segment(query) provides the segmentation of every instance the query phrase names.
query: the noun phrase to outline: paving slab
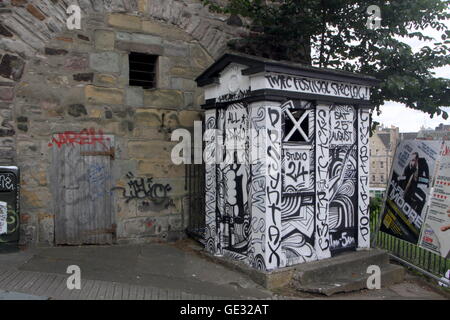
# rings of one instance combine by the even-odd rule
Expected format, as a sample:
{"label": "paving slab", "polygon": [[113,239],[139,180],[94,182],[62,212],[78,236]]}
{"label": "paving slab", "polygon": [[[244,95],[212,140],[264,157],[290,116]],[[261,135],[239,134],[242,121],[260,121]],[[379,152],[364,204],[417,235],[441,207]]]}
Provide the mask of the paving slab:
{"label": "paving slab", "polygon": [[[191,294],[203,294],[207,296],[218,296],[238,299],[247,297],[258,298],[270,298],[273,294],[269,291],[259,286],[246,276],[235,271],[230,270],[225,267],[206,260],[191,250],[176,245],[160,244],[146,244],[142,245],[127,246],[121,245],[111,246],[35,248],[31,256],[26,259],[19,260],[17,270],[59,274],[68,277],[67,269],[71,264],[81,267],[82,279],[103,281],[181,291]],[[106,298],[112,298],[114,294],[114,287],[109,287],[107,291],[99,293]],[[15,285],[24,285],[29,280],[23,279]],[[161,292],[162,298],[167,299],[167,294]],[[0,256],[0,269],[2,266],[2,256]]]}
{"label": "paving slab", "polygon": [[[288,287],[272,292],[261,287],[255,283],[246,275],[206,259],[199,253],[202,248],[194,242],[188,240],[170,244],[153,244],[79,247],[34,248],[0,254],[0,289],[1,297],[6,297],[6,291],[9,298],[16,297],[47,299],[70,299],[93,300],[110,299],[129,300],[159,299],[163,300],[170,299],[202,300],[257,299],[275,300],[284,299],[330,299],[320,295],[298,293]],[[372,300],[393,299],[445,299],[445,297],[413,281],[405,281],[400,284],[379,290],[366,290],[333,296],[331,299],[368,299]],[[78,291],[67,290],[67,267],[71,265],[77,265],[81,268],[82,289]]]}
{"label": "paving slab", "polygon": [[49,298],[47,297],[37,296],[26,294],[16,292],[12,292],[1,290],[0,291],[0,300],[48,300]]}

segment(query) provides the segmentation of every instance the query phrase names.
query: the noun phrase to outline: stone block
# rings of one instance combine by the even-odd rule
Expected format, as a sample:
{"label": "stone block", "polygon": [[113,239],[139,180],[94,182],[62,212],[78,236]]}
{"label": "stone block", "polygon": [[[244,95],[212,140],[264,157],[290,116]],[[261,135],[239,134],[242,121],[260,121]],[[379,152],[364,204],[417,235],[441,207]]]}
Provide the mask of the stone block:
{"label": "stone block", "polygon": [[182,216],[180,215],[175,215],[170,217],[169,218],[169,226],[171,231],[182,230],[183,228],[183,223]]}
{"label": "stone block", "polygon": [[25,211],[29,210],[45,208],[52,202],[52,196],[47,188],[29,188],[23,187],[21,191],[21,209]]}
{"label": "stone block", "polygon": [[62,37],[56,37],[55,40],[60,41],[61,41],[69,43],[73,43],[74,39],[73,41],[73,38],[69,37],[64,37],[60,36]]}
{"label": "stone block", "polygon": [[37,136],[48,137],[51,133],[51,126],[48,120],[38,120],[40,121],[35,120],[30,122],[30,131],[33,135]]}
{"label": "stone block", "polygon": [[21,224],[20,227],[20,231],[19,244],[24,245],[36,244],[38,240],[37,235],[36,227],[35,225],[25,224]]}
{"label": "stone block", "polygon": [[0,87],[0,100],[3,101],[12,101],[14,97],[14,88],[12,87]]}
{"label": "stone block", "polygon": [[116,35],[116,40],[119,41],[135,43],[143,44],[148,45],[155,45],[162,46],[163,44],[163,40],[161,37],[157,36],[139,33],[117,32]]}
{"label": "stone block", "polygon": [[179,124],[183,127],[193,128],[194,126],[194,122],[197,121],[202,121],[202,114],[204,113],[197,111],[180,111],[178,115]]}
{"label": "stone block", "polygon": [[137,202],[135,201],[131,201],[127,203],[125,198],[124,197],[123,193],[123,189],[118,189],[113,191],[115,195],[115,199],[117,199],[116,204],[115,202],[118,220],[121,220],[133,218],[137,217]]}
{"label": "stone block", "polygon": [[35,156],[39,153],[40,149],[39,143],[38,142],[26,141],[18,141],[17,144],[17,151],[21,156],[26,157],[31,156],[31,157]]}
{"label": "stone block", "polygon": [[69,57],[65,60],[64,65],[64,69],[68,70],[69,71],[78,71],[87,69],[89,65],[89,59],[86,55],[82,54],[84,55],[78,55]]}
{"label": "stone block", "polygon": [[63,86],[67,86],[71,83],[69,83],[69,79],[67,76],[55,75],[52,74],[47,77],[47,82],[52,85]]}
{"label": "stone block", "polygon": [[127,106],[138,107],[142,107],[144,104],[144,91],[142,87],[128,87],[126,90],[126,102],[125,102]]}
{"label": "stone block", "polygon": [[194,105],[194,93],[190,92],[185,92],[183,93],[184,97],[184,106],[187,108],[193,107]]}
{"label": "stone block", "polygon": [[168,130],[164,130],[159,127],[148,127],[143,120],[138,122],[135,122],[135,127],[133,131],[132,136],[133,138],[148,139],[164,141],[170,141],[171,134]]}
{"label": "stone block", "polygon": [[171,89],[185,91],[194,91],[197,87],[197,85],[195,81],[193,80],[181,78],[171,78]]}
{"label": "stone block", "polygon": [[68,53],[68,51],[64,49],[58,49],[50,48],[46,47],[44,51],[46,55],[53,56],[63,55],[67,55]]}
{"label": "stone block", "polygon": [[115,34],[113,31],[101,30],[96,30],[95,33],[95,48],[101,50],[105,50],[110,51],[114,49],[115,43]]}
{"label": "stone block", "polygon": [[168,163],[157,163],[150,161],[146,160],[142,160],[138,162],[138,170],[137,172],[139,176],[147,176],[157,178],[183,178],[185,175],[185,168],[182,164],[180,166]]}
{"label": "stone block", "polygon": [[75,74],[73,75],[73,79],[74,81],[83,82],[92,82],[94,79],[94,73],[78,73],[80,74]]}
{"label": "stone block", "polygon": [[160,128],[162,124],[162,113],[160,110],[152,109],[137,109],[134,117],[135,121],[138,125],[143,125],[147,127],[155,127]]}
{"label": "stone block", "polygon": [[120,236],[126,238],[130,237],[134,237],[157,236],[162,234],[167,231],[168,227],[168,217],[142,217],[140,218],[130,219],[123,221],[123,224]]}
{"label": "stone block", "polygon": [[100,53],[90,53],[90,65],[91,69],[101,72],[105,72],[118,73],[120,72],[120,57],[118,53],[114,52],[104,52]]}
{"label": "stone block", "polygon": [[105,88],[89,85],[85,87],[85,97],[89,103],[98,104],[123,104],[124,100],[124,94],[123,90],[119,89],[111,88]]}
{"label": "stone block", "polygon": [[60,104],[55,101],[50,101],[44,100],[40,102],[40,107],[43,113],[44,114],[48,117],[62,117],[64,114],[64,109]]}
{"label": "stone block", "polygon": [[81,104],[73,104],[68,107],[68,114],[74,117],[79,117],[83,115],[87,115],[87,111],[85,106]]}
{"label": "stone block", "polygon": [[[158,218],[162,215],[168,215],[172,214],[177,211],[179,206],[176,205],[178,199],[174,199],[168,194],[164,197],[161,196],[163,195],[159,195],[160,198],[155,199],[150,197],[137,200],[134,200],[138,202],[137,211],[139,216],[147,216],[158,217]],[[165,186],[165,184],[162,180],[160,185]],[[159,183],[158,181],[154,183]]]}
{"label": "stone block", "polygon": [[22,77],[25,65],[25,61],[21,58],[20,57],[8,54],[5,54],[2,59],[0,63],[0,76],[5,77],[3,78],[11,79],[15,81],[19,81]]}
{"label": "stone block", "polygon": [[31,14],[36,18],[41,21],[46,19],[46,17],[42,11],[34,6],[35,5],[29,4],[26,7],[27,11]]}
{"label": "stone block", "polygon": [[55,244],[54,243],[54,232],[55,228],[54,221],[54,216],[50,214],[46,214],[42,213],[38,215],[38,240],[40,244],[51,245]]}
{"label": "stone block", "polygon": [[157,81],[157,85],[159,89],[170,89],[170,70],[172,62],[172,59],[168,57],[160,56],[158,59],[158,70],[157,74],[158,78]]}
{"label": "stone block", "polygon": [[166,56],[173,57],[188,57],[190,53],[189,46],[189,45],[183,42],[177,41],[179,42],[174,42],[164,41],[164,52]]}
{"label": "stone block", "polygon": [[165,182],[164,183],[169,185],[171,188],[170,192],[167,194],[172,198],[180,198],[183,196],[187,195],[187,190],[185,189],[186,185],[186,179],[183,177],[177,177],[173,178],[165,178],[160,180]]}
{"label": "stone block", "polygon": [[199,45],[196,44],[191,46],[191,66],[192,66],[199,69],[204,70],[214,63],[214,59]]}
{"label": "stone block", "polygon": [[21,166],[21,176],[22,184],[31,187],[47,186],[48,182],[47,175],[47,167],[41,163],[36,163],[33,161],[31,161],[26,164]]}
{"label": "stone block", "polygon": [[4,25],[0,23],[0,34],[1,36],[10,38],[13,37],[13,33],[10,32]]}
{"label": "stone block", "polygon": [[28,132],[28,124],[21,123],[17,124],[18,131],[19,130],[24,132]]}
{"label": "stone block", "polygon": [[142,32],[148,33],[160,36],[166,39],[180,40],[188,42],[194,39],[190,35],[181,29],[173,26],[160,23],[155,20],[146,20],[142,22]]}
{"label": "stone block", "polygon": [[77,37],[79,39],[83,41],[89,42],[90,40],[90,38],[89,37],[82,34],[78,34]]}
{"label": "stone block", "polygon": [[10,148],[0,148],[0,162],[3,166],[3,164],[7,164],[11,165],[13,164],[12,162],[15,157],[16,154],[14,150]]}
{"label": "stone block", "polygon": [[145,90],[144,93],[144,105],[154,107],[161,107],[178,108],[184,105],[184,98],[182,92],[177,90]]}
{"label": "stone block", "polygon": [[170,142],[160,141],[130,141],[128,144],[128,150],[130,158],[144,160],[151,160],[155,162],[166,163],[170,163],[171,159],[171,153],[172,149],[175,144]]}
{"label": "stone block", "polygon": [[147,11],[148,0],[138,0],[138,8],[139,12],[144,13],[148,12]]}
{"label": "stone block", "polygon": [[129,52],[134,52],[145,53],[155,55],[163,55],[164,53],[164,49],[163,47],[159,45],[149,44],[144,44],[132,42],[121,41],[117,41],[115,47],[118,50]]}
{"label": "stone block", "polygon": [[[126,133],[121,125],[121,123],[117,121],[108,121],[103,125],[103,129],[105,133],[112,134],[116,136],[116,138],[118,137],[125,136]],[[116,153],[116,157],[120,157],[120,149],[122,149],[119,145],[115,145],[117,146]]]}
{"label": "stone block", "polygon": [[115,86],[117,83],[117,77],[113,76],[114,75],[102,74],[96,74],[95,77],[95,83],[101,86]]}
{"label": "stone block", "polygon": [[190,79],[195,79],[202,73],[202,69],[193,68],[189,66],[174,66],[174,67],[170,69],[170,73],[172,76]]}
{"label": "stone block", "polygon": [[109,25],[113,27],[115,27],[119,29],[136,30],[141,30],[142,28],[142,23],[140,17],[123,14],[118,14],[114,13],[109,15],[107,20]]}

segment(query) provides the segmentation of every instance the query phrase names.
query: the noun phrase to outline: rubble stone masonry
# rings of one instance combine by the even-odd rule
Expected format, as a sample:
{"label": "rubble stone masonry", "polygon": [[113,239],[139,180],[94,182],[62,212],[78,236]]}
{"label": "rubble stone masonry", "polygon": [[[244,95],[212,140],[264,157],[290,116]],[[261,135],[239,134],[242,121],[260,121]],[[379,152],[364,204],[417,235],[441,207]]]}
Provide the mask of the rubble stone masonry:
{"label": "rubble stone masonry", "polygon": [[[182,233],[188,220],[186,206],[185,167],[171,164],[170,155],[173,144],[170,140],[171,132],[177,128],[193,129],[193,121],[202,119],[203,91],[197,88],[194,79],[222,53],[228,40],[247,32],[241,27],[230,25],[227,17],[211,13],[198,1],[192,0],[0,0],[0,165],[17,165],[21,171],[21,243],[54,245],[55,215],[55,199],[51,186],[55,165],[52,161],[51,141],[54,134],[90,130],[114,136],[116,149],[113,164],[113,186],[126,188],[130,173],[135,177],[152,178],[155,183],[170,186],[170,203],[165,206],[149,206],[141,201],[126,201],[120,191],[115,191],[113,207],[118,242],[133,242],[165,240]],[[128,54],[132,51],[158,55],[157,89],[146,90],[129,86]],[[77,3],[82,9],[81,30],[68,31],[66,7]]]}

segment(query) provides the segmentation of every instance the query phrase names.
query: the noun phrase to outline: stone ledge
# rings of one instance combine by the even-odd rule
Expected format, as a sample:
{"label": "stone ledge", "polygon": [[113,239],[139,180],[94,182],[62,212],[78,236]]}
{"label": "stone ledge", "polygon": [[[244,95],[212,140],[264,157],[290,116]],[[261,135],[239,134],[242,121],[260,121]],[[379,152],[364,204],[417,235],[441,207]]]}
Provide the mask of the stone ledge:
{"label": "stone ledge", "polygon": [[199,254],[205,258],[211,261],[222,265],[234,271],[240,272],[248,276],[252,280],[266,289],[271,290],[283,287],[289,285],[294,275],[295,271],[295,267],[287,267],[282,269],[269,272],[254,269],[248,266],[242,262],[236,261],[231,260],[223,257],[219,257],[213,256],[205,251],[199,251]]}

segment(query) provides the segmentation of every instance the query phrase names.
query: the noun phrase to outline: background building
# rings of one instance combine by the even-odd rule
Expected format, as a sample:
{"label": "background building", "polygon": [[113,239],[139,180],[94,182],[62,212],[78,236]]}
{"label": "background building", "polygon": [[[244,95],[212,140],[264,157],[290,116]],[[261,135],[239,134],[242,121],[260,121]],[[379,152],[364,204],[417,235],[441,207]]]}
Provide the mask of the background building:
{"label": "background building", "polygon": [[386,189],[386,185],[390,174],[391,166],[395,151],[395,148],[400,138],[399,132],[399,128],[393,126],[389,128],[378,126],[372,137],[370,139],[370,188],[372,197],[382,197]]}
{"label": "background building", "polygon": [[434,129],[426,129],[424,128],[420,130],[417,136],[418,139],[431,140],[450,140],[450,124],[446,125],[441,123],[440,125],[433,130]]}

